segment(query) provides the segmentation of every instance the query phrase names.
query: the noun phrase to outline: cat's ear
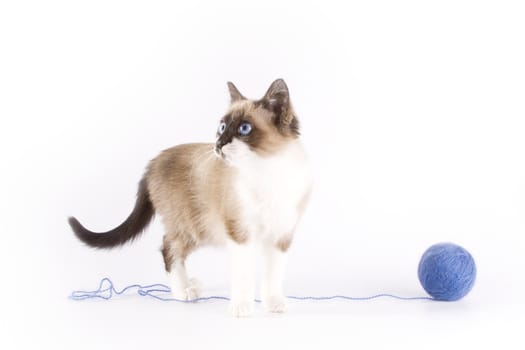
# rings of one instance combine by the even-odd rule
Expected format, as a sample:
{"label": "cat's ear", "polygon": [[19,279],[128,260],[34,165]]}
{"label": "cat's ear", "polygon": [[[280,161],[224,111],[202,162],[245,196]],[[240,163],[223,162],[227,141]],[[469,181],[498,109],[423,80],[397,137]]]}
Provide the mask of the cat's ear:
{"label": "cat's ear", "polygon": [[262,101],[264,108],[269,110],[274,113],[277,120],[281,123],[285,125],[290,124],[293,118],[293,112],[291,107],[288,88],[286,84],[283,79],[278,79],[273,82],[269,88],[261,101]]}
{"label": "cat's ear", "polygon": [[246,99],[239,91],[236,87],[232,82],[227,82],[228,87],[230,95],[231,101],[231,103],[233,103],[237,101],[244,100]]}

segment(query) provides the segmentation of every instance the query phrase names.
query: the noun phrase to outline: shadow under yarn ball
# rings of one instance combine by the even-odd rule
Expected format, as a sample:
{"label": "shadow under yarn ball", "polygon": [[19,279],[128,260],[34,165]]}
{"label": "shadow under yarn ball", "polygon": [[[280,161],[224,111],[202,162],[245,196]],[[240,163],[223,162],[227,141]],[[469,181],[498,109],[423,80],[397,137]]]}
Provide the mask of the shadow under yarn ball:
{"label": "shadow under yarn ball", "polygon": [[473,258],[469,252],[460,246],[452,243],[440,243],[432,246],[426,250],[421,259],[418,268],[418,275],[420,282],[427,293],[437,300],[446,301],[455,301],[460,299],[470,292],[473,286],[476,278],[476,266]]}

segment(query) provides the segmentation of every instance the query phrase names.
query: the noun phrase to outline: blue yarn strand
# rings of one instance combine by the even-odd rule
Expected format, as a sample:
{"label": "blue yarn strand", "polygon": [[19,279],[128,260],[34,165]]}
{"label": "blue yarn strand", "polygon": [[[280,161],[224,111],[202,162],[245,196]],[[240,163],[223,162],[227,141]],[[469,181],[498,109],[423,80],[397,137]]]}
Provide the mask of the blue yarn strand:
{"label": "blue yarn strand", "polygon": [[[100,281],[98,289],[93,291],[73,291],[69,298],[76,301],[80,301],[88,299],[97,299],[110,300],[115,296],[124,295],[129,291],[134,290],[140,296],[153,298],[162,301],[174,301],[184,303],[193,303],[214,300],[231,300],[227,297],[214,295],[205,297],[201,297],[191,300],[184,300],[171,297],[162,296],[171,293],[170,287],[163,284],[154,284],[143,286],[138,284],[134,284],[118,290],[110,279],[106,277]],[[319,296],[299,296],[291,295],[287,296],[288,299],[304,301],[307,300],[315,301],[340,300],[365,301],[385,297],[401,300],[435,300],[430,297],[404,297],[391,294],[377,294],[372,296],[362,297],[354,297],[343,295]],[[261,303],[260,299],[255,299],[255,302]]]}

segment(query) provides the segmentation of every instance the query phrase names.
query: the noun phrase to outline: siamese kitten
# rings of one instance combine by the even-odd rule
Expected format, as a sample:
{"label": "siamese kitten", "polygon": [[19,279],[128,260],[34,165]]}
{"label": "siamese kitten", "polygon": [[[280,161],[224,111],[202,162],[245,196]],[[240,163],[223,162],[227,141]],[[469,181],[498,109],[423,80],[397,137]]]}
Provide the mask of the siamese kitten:
{"label": "siamese kitten", "polygon": [[274,81],[262,99],[250,100],[244,97],[232,83],[228,83],[232,105],[219,123],[215,143],[183,144],[166,150],[150,162],[139,186],[135,207],[127,219],[119,226],[107,232],[95,233],[86,229],[73,216],[68,220],[77,237],[87,245],[98,248],[111,248],[132,240],[143,231],[156,213],[161,217],[165,228],[162,253],[174,297],[189,300],[199,297],[198,283],[187,276],[185,261],[189,254],[204,245],[226,245],[231,254],[232,274],[230,312],[233,316],[248,316],[253,312],[254,298],[254,248],[263,248],[264,268],[261,296],[264,305],[270,312],[286,312],[286,300],[282,290],[286,255],[291,244],[297,223],[306,206],[311,186],[311,179],[306,155],[299,138],[299,123],[291,105],[287,86],[282,79]]}

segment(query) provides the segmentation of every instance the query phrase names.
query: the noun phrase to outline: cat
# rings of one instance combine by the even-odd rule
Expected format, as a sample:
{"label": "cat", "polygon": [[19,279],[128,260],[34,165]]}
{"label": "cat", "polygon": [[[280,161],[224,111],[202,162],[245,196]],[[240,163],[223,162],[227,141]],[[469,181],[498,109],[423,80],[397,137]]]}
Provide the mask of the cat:
{"label": "cat", "polygon": [[107,232],[95,233],[85,229],[74,216],[69,218],[69,224],[78,238],[87,245],[98,248],[109,248],[121,245],[133,239],[143,231],[156,213],[161,216],[165,229],[162,250],[165,268],[168,274],[173,295],[178,299],[191,300],[199,297],[199,283],[187,276],[185,261],[190,253],[204,245],[226,245],[231,256],[231,295],[229,307],[230,314],[237,317],[248,316],[254,312],[254,256],[257,248],[262,250],[265,263],[261,288],[261,297],[264,307],[271,312],[285,312],[288,306],[282,289],[287,251],[291,244],[296,226],[308,202],[312,181],[308,158],[300,140],[299,123],[291,104],[288,87],[283,79],[277,79],[270,86],[263,98],[256,100],[246,99],[231,82],[227,82],[231,100],[229,109],[219,124],[215,143],[182,144],[165,150],[150,162],[139,185],[135,207],[127,219],[119,226]]}

